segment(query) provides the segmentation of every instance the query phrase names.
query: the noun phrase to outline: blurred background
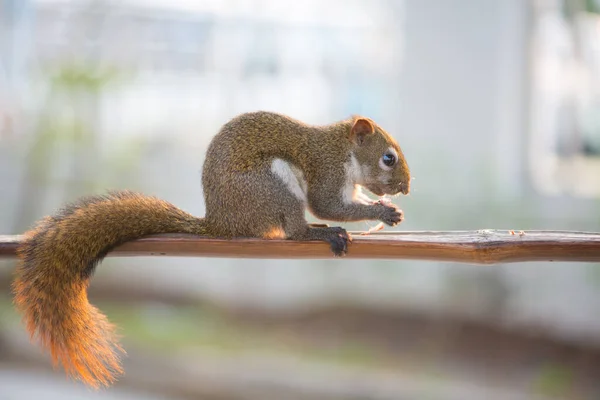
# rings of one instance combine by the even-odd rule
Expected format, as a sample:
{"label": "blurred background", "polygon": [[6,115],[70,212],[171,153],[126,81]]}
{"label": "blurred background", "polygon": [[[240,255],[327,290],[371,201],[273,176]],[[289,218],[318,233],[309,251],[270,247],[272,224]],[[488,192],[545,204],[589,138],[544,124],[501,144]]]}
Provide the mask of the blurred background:
{"label": "blurred background", "polygon": [[[156,195],[200,216],[204,214],[201,171],[206,146],[221,125],[237,114],[261,109],[277,111],[314,124],[329,123],[359,113],[375,119],[401,143],[414,177],[411,196],[395,199],[407,215],[400,230],[557,229],[600,231],[600,0],[123,0],[119,1],[0,0],[0,234],[20,234],[41,217],[79,196],[123,187]],[[173,258],[111,258],[98,269],[89,296],[119,326],[129,357],[125,360],[126,375],[111,390],[95,393],[67,380],[29,340],[12,307],[9,288],[14,261],[0,263],[0,399],[172,399],[243,400],[266,399],[318,400],[444,399],[600,399],[600,264],[536,263],[485,266],[409,261],[332,260],[322,261]],[[365,230],[375,223],[347,224],[351,230]]]}

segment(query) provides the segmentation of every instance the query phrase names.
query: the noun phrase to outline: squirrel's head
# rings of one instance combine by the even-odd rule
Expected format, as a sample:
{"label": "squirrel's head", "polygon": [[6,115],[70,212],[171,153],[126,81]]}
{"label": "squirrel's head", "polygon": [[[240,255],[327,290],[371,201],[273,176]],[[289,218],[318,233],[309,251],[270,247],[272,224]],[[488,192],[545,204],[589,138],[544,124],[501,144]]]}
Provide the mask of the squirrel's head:
{"label": "squirrel's head", "polygon": [[394,195],[399,193],[408,194],[410,189],[410,171],[400,147],[394,138],[371,120],[363,117],[354,117],[351,123],[349,138],[353,144],[352,152],[360,170],[360,184],[378,196],[387,195]]}

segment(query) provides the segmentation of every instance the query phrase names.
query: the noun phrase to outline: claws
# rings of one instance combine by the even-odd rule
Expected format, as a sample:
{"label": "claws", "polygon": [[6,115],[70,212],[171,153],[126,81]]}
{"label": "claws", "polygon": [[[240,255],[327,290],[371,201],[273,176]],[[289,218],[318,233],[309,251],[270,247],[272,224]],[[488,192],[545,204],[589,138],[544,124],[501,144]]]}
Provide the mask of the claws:
{"label": "claws", "polygon": [[330,228],[332,233],[331,238],[325,239],[330,243],[332,251],[335,257],[342,257],[346,255],[348,250],[348,245],[352,240],[351,235],[344,229],[340,227],[333,227],[335,228]]}
{"label": "claws", "polygon": [[386,204],[380,203],[383,208],[382,216],[381,216],[380,220],[386,224],[390,226],[395,226],[399,224],[399,223],[403,221],[403,211],[401,210],[395,205],[391,203]]}

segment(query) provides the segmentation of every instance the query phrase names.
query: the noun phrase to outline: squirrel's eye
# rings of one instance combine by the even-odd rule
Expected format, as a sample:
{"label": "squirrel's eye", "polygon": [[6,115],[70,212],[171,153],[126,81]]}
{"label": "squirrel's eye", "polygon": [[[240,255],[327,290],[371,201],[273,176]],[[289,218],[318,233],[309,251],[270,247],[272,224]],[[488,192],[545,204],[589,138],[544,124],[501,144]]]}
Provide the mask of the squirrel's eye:
{"label": "squirrel's eye", "polygon": [[396,158],[395,155],[388,153],[387,153],[383,155],[382,160],[385,165],[389,167],[393,167],[396,162]]}

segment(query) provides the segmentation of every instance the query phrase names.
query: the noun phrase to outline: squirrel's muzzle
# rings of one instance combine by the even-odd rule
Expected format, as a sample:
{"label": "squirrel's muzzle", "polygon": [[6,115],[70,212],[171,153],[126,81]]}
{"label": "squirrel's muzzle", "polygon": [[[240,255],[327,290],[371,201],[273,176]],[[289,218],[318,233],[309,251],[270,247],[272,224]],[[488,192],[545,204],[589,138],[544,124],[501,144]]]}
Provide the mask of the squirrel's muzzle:
{"label": "squirrel's muzzle", "polygon": [[408,194],[410,190],[410,186],[409,182],[400,182],[399,185],[400,192],[406,195]]}
{"label": "squirrel's muzzle", "polygon": [[398,183],[387,184],[384,190],[385,194],[392,195],[397,195],[401,193],[405,195],[409,194],[410,188],[409,183],[405,182],[396,182]]}

